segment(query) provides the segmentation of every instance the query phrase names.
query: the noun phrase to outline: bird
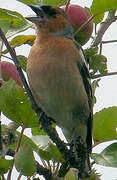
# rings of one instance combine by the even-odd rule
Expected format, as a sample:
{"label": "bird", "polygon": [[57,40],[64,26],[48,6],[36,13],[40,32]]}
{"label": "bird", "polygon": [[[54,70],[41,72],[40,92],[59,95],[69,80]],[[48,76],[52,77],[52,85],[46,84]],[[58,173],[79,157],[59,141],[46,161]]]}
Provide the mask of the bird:
{"label": "bird", "polygon": [[74,40],[73,33],[73,28],[66,13],[59,7],[46,5],[40,6],[27,4],[35,13],[35,15],[25,18],[35,24],[36,28],[36,38],[34,43],[30,51],[27,63],[27,74],[31,90],[35,100],[37,104],[43,111],[47,116],[52,118],[55,122],[62,130],[68,142],[72,143],[75,149],[77,142],[81,142],[86,152],[81,159],[83,168],[82,172],[79,172],[79,177],[82,179],[90,176],[91,168],[89,157],[91,153],[92,147],[92,126],[93,122],[92,113],[92,95],[91,82],[88,68],[88,64],[83,51],[82,47]]}

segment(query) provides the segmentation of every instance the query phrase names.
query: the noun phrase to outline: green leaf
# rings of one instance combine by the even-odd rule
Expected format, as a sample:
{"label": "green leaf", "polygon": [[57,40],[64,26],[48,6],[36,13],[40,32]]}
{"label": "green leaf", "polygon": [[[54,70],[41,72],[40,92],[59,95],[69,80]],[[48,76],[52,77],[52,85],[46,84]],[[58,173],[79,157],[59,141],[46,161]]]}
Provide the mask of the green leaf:
{"label": "green leaf", "polygon": [[60,6],[65,5],[66,1],[67,0],[17,0],[26,4],[31,4],[44,5],[58,6]]}
{"label": "green leaf", "polygon": [[29,144],[26,144],[21,147],[20,148],[18,152],[16,153],[15,158],[15,166],[18,171],[22,174],[26,176],[32,176],[36,171],[36,165],[35,160],[34,158],[32,149]]}
{"label": "green leaf", "polygon": [[53,158],[52,157],[50,153],[46,150],[44,150],[40,148],[38,151],[39,156],[44,160],[49,161]]}
{"label": "green leaf", "polygon": [[92,94],[94,95],[97,87],[99,87],[99,81],[102,79],[96,79],[98,80],[94,80],[92,83]]}
{"label": "green leaf", "polygon": [[96,99],[95,94],[96,88],[99,87],[99,81],[102,79],[96,79],[98,80],[94,80],[92,83],[92,89],[93,101],[93,106],[96,102]]}
{"label": "green leaf", "polygon": [[117,0],[110,0],[112,1],[108,0],[93,0],[91,7],[91,10],[93,14],[103,13],[104,12],[113,10],[117,9]]}
{"label": "green leaf", "polygon": [[58,162],[63,163],[64,161],[64,159],[62,155],[56,146],[50,142],[47,144],[46,145],[46,146],[43,145],[39,147],[38,153],[41,158],[48,161],[51,160],[55,162],[60,163]]}
{"label": "green leaf", "polygon": [[11,166],[12,166],[14,161],[12,160],[0,159],[0,174],[2,174],[7,173],[7,172]]}
{"label": "green leaf", "polygon": [[44,130],[39,128],[40,127],[33,127],[31,130],[33,136],[40,135],[38,136],[43,135],[47,136],[45,135],[47,135],[47,132],[46,134]]}
{"label": "green leaf", "polygon": [[59,162],[63,163],[64,161],[64,159],[62,155],[58,149],[54,144],[50,143],[48,147],[48,152],[51,154],[52,158],[55,162]]}
{"label": "green leaf", "polygon": [[48,144],[51,142],[52,142],[50,138],[48,137],[50,136],[44,135],[39,135],[41,136],[37,135],[36,136],[32,136],[31,138],[34,143],[40,148],[44,149],[48,148]]}
{"label": "green leaf", "polygon": [[[55,1],[51,0],[42,0],[43,5],[47,5],[56,6],[60,6],[65,5],[66,1],[67,0],[53,0]],[[41,0],[37,0],[40,2],[41,2]]]}
{"label": "green leaf", "polygon": [[96,47],[92,47],[94,48],[89,48],[84,50],[85,55],[87,59],[89,59],[93,56],[97,54],[98,50],[98,48]]}
{"label": "green leaf", "polygon": [[102,21],[104,18],[104,13],[100,13],[102,14],[97,15],[93,18],[93,22],[97,25],[98,23],[102,22]]}
{"label": "green leaf", "polygon": [[102,110],[98,112],[94,115],[94,129],[93,133],[94,137],[93,135],[95,141],[104,142],[104,141],[115,140],[117,139],[117,107],[113,106],[114,107],[105,108]]}
{"label": "green leaf", "polygon": [[92,75],[93,75],[97,72],[99,71],[101,74],[106,74],[107,72],[107,58],[105,56],[98,54],[97,54],[93,56],[89,59],[89,63],[90,69],[92,69],[93,70]]}
{"label": "green leaf", "polygon": [[27,59],[26,57],[22,55],[18,55],[17,57],[20,65],[23,70],[26,71]]}
{"label": "green leaf", "polygon": [[0,89],[0,108],[7,117],[12,120],[21,125],[23,124],[25,127],[34,127],[38,126],[38,119],[36,115],[31,107],[31,104],[26,93],[24,89],[18,86],[13,80],[10,80],[5,83],[4,84]]}
{"label": "green leaf", "polygon": [[114,167],[117,168],[117,143],[114,143],[112,144],[107,147],[99,154],[94,153],[93,152],[92,157],[96,163],[104,166]]}
{"label": "green leaf", "polygon": [[37,0],[16,0],[25,4],[32,4],[36,5],[37,4]]}
{"label": "green leaf", "polygon": [[36,37],[35,35],[19,35],[15,37],[10,41],[10,45],[15,48],[16,47],[20,46],[24,44],[33,45],[34,41]]}
{"label": "green leaf", "polygon": [[8,38],[15,34],[25,30],[29,28],[31,26],[28,22],[22,15],[17,12],[8,10],[6,9],[1,9],[0,7],[0,26],[5,34],[6,34],[7,39]]}
{"label": "green leaf", "polygon": [[71,168],[67,173],[65,177],[66,180],[78,180],[78,170],[74,169]]}

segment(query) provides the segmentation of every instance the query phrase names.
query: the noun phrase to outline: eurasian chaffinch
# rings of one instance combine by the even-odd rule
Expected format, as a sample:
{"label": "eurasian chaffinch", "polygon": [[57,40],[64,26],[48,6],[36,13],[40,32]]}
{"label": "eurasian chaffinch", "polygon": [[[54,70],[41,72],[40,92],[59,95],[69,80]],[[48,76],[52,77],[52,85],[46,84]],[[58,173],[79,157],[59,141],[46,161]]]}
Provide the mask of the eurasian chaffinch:
{"label": "eurasian chaffinch", "polygon": [[80,173],[79,171],[79,176],[82,178],[88,177],[91,169],[89,159],[89,154],[91,153],[92,145],[92,94],[89,74],[88,70],[87,63],[84,56],[83,51],[79,44],[74,40],[73,35],[73,30],[69,20],[66,14],[63,10],[58,7],[49,6],[45,6],[29,5],[32,10],[36,13],[36,16],[26,18],[31,22],[35,23],[37,33],[35,42],[31,49],[28,59],[27,65],[27,69],[28,77],[31,89],[36,102],[41,109],[45,112],[47,116],[55,120],[56,124],[60,126],[68,142],[72,141],[75,146],[79,138],[86,148],[85,160],[82,159],[84,172]]}

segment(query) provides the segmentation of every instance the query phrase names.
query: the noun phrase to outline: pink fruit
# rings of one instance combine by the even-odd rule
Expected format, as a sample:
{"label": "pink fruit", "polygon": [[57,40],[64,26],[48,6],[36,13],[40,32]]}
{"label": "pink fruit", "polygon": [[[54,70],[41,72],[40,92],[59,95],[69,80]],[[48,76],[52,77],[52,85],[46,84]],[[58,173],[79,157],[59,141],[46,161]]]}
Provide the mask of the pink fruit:
{"label": "pink fruit", "polygon": [[[80,28],[82,24],[84,24],[90,17],[90,15],[88,11],[84,8],[78,5],[69,5],[66,14],[67,12],[67,14],[74,29],[74,32]],[[82,45],[86,44],[86,43],[89,39],[91,36],[93,29],[93,22],[92,20],[78,33],[75,37],[75,39]],[[65,5],[64,7],[60,7],[64,10],[65,9]]]}
{"label": "pink fruit", "polygon": [[3,80],[6,81],[7,81],[12,78],[13,79],[14,79],[19,86],[23,87],[23,85],[18,73],[16,68],[15,65],[9,62],[3,61],[1,61],[0,64],[0,69],[2,76]]}

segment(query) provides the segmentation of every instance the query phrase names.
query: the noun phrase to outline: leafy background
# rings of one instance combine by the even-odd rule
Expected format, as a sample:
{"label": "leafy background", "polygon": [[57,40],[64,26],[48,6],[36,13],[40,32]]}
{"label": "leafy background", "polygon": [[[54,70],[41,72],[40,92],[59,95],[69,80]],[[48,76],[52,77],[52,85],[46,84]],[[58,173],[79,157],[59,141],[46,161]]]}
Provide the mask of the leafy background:
{"label": "leafy background", "polygon": [[[99,87],[96,91],[96,94],[97,102],[94,108],[94,112],[98,111],[106,107],[115,106],[117,105],[117,89],[116,82],[117,76],[113,76],[115,77],[104,77],[99,83]],[[103,53],[108,59],[108,67],[109,71],[116,71],[117,63],[116,57],[116,53],[117,45],[115,44],[107,45],[109,44],[105,45],[104,44]],[[25,6],[19,3],[14,0],[10,0],[10,4],[8,1],[2,0],[0,2],[0,7],[9,9],[14,10],[24,15],[25,16],[29,15],[32,13],[30,9],[27,8],[27,6]],[[100,166],[98,166],[100,172],[103,174],[102,177],[103,180],[107,180],[107,177],[109,180],[114,179],[114,180],[117,178],[116,175],[116,169],[114,175],[114,169],[102,167]],[[109,31],[108,29],[103,40],[112,39],[117,39],[117,35],[116,30],[117,24],[115,23],[114,22]],[[105,146],[111,144],[109,143],[104,143],[102,144],[101,144],[97,147],[94,150],[95,153],[102,151],[103,148],[105,148]],[[86,2],[77,1],[73,0],[75,1],[70,1],[81,5],[90,7],[91,2],[90,0]],[[24,53],[22,50],[22,54],[27,55],[29,52],[29,45],[27,48],[25,45],[25,48]],[[28,34],[33,34],[34,32],[35,31],[29,30],[28,29]],[[20,47],[17,51],[17,53],[21,51]],[[109,111],[113,110],[114,109],[109,109]],[[24,8],[24,7],[26,7],[25,11]],[[104,152],[100,153],[103,154],[104,154]],[[101,140],[99,136],[100,142]],[[104,170],[105,168],[105,172],[104,174]],[[116,136],[116,132],[115,135],[113,136]],[[102,162],[105,163],[106,165],[106,162]],[[103,110],[106,111],[106,110],[107,109]],[[100,165],[102,163],[101,161]],[[116,122],[116,117],[115,120]],[[113,173],[113,178],[112,176]]]}

